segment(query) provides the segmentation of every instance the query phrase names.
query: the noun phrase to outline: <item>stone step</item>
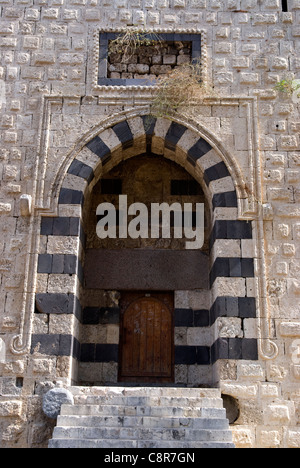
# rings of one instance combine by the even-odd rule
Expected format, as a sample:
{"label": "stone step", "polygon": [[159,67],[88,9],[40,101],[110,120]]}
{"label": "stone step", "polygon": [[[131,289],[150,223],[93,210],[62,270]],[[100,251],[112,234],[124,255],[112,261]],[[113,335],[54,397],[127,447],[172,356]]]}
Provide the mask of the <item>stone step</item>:
{"label": "stone step", "polygon": [[53,438],[49,443],[49,448],[191,448],[234,448],[232,437],[219,389],[140,387],[70,387],[74,398],[74,405],[66,404],[62,405],[60,415],[53,433]]}
{"label": "stone step", "polygon": [[159,416],[155,417],[117,416],[90,416],[66,415],[64,416],[59,416],[57,422],[57,426],[70,427],[113,427],[115,428],[122,427],[167,428],[183,428],[225,430],[229,429],[229,424],[227,419],[191,418],[169,417],[163,418]]}
{"label": "stone step", "polygon": [[111,405],[80,405],[62,405],[61,411],[61,415],[96,416],[135,416],[170,417],[172,416],[177,417],[187,417],[193,418],[197,417],[210,418],[226,418],[226,412],[224,408],[191,408],[187,405],[186,407],[173,407],[167,406],[163,407],[155,406],[133,406]]}
{"label": "stone step", "polygon": [[155,407],[153,406],[164,407],[166,406],[171,407],[192,407],[199,408],[203,407],[208,408],[223,408],[223,403],[221,398],[195,397],[187,397],[179,396],[181,397],[155,396],[120,396],[112,395],[102,396],[94,395],[86,396],[81,396],[79,401],[75,401],[75,405],[93,405],[97,406],[104,405],[140,406],[148,406]]}
{"label": "stone step", "polygon": [[220,389],[195,388],[175,387],[70,387],[69,389],[73,395],[76,403],[76,399],[82,396],[108,396],[106,395],[115,396],[146,396],[157,397],[162,396],[171,397],[175,397],[214,398],[220,398],[221,394]]}
{"label": "stone step", "polygon": [[82,448],[86,449],[93,448],[104,448],[115,449],[122,448],[126,449],[138,448],[137,441],[133,440],[121,440],[123,441],[115,440],[101,440],[92,439],[94,440],[80,439],[72,439],[66,438],[64,439],[51,439],[49,442],[48,448],[61,449],[68,449],[66,448],[75,449],[82,449]]}
{"label": "stone step", "polygon": [[229,448],[234,449],[235,445],[231,442],[209,441],[210,442],[200,441],[195,441],[181,442],[177,443],[173,441],[166,441],[162,442],[150,440],[144,441],[138,441],[138,448],[151,448],[155,449],[156,448],[175,449],[180,448],[195,449],[199,448],[206,449],[220,448],[219,449]]}
{"label": "stone step", "polygon": [[151,448],[178,449],[176,448],[185,449],[195,449],[197,448],[208,449],[218,448],[223,449],[225,448],[232,449],[236,448],[232,442],[222,442],[216,441],[210,442],[188,441],[188,442],[162,441],[145,440],[141,441],[131,440],[110,440],[92,439],[94,440],[80,439],[73,440],[66,438],[68,439],[60,439],[50,440],[49,444],[49,448],[63,448],[61,449],[69,448],[73,449],[86,448],[100,448],[117,449],[147,448]]}
{"label": "stone step", "polygon": [[127,427],[115,428],[106,427],[102,428],[96,427],[72,427],[56,426],[53,433],[53,439],[97,439],[138,440],[175,441],[203,441],[207,442],[211,441],[232,442],[232,435],[230,431],[226,430],[216,430],[177,428],[178,429],[162,428],[158,427],[154,428]]}

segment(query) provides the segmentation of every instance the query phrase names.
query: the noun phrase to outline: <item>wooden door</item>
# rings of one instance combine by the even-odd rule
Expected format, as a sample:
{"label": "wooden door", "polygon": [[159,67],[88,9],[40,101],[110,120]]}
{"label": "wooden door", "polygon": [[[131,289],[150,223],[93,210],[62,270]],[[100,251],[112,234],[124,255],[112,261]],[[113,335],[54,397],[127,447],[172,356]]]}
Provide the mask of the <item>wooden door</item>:
{"label": "wooden door", "polygon": [[143,294],[128,294],[123,298],[121,308],[122,317],[120,343],[120,366],[119,379],[122,381],[135,382],[173,382],[173,354],[174,341],[173,318],[173,299],[172,295],[163,293],[151,294],[147,293]]}

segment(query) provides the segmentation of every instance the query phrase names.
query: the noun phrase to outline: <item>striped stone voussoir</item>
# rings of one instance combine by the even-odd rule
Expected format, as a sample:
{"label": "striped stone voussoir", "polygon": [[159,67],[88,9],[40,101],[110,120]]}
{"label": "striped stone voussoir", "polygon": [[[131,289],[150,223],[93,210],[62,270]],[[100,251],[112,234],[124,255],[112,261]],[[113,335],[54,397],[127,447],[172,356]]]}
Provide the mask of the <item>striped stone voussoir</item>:
{"label": "striped stone voussoir", "polygon": [[238,199],[235,187],[226,164],[210,143],[183,125],[166,119],[157,119],[149,116],[131,118],[118,123],[109,128],[102,131],[86,144],[84,154],[79,154],[72,162],[68,170],[68,176],[65,180],[60,191],[59,204],[83,205],[85,189],[94,181],[96,169],[101,163],[103,170],[108,163],[114,164],[114,160],[116,153],[116,164],[120,162],[120,150],[123,154],[124,160],[132,155],[142,154],[149,151],[155,154],[161,154],[176,160],[180,160],[186,167],[191,166],[197,170],[198,176],[202,178],[206,186],[211,193],[213,209],[218,208],[238,208]]}

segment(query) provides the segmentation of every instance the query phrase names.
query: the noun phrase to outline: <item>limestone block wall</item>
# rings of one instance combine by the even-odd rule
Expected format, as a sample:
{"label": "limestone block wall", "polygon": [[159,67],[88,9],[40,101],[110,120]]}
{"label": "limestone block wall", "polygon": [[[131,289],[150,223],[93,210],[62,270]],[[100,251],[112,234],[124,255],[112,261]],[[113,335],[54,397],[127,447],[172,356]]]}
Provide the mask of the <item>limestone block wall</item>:
{"label": "limestone block wall", "polygon": [[[71,383],[75,365],[63,350],[70,344],[61,341],[60,336],[71,332],[78,337],[75,312],[66,319],[54,314],[34,316],[36,293],[59,290],[75,295],[81,289],[76,275],[67,279],[38,273],[38,255],[46,251],[62,255],[75,246],[56,243],[41,232],[41,219],[57,217],[81,218],[80,204],[59,203],[56,197],[71,161],[77,154],[92,167],[98,157],[84,146],[101,131],[106,144],[115,151],[115,160],[122,159],[122,149],[109,127],[133,115],[146,115],[151,97],[149,89],[133,86],[99,86],[99,31],[119,31],[132,25],[147,31],[154,29],[164,33],[200,34],[206,78],[214,85],[214,94],[189,114],[176,115],[176,119],[190,128],[175,156],[179,158],[183,147],[191,148],[193,142],[186,143],[185,138],[205,135],[224,160],[235,182],[239,197],[238,220],[251,220],[254,226],[255,246],[243,238],[238,246],[231,242],[229,251],[218,256],[234,257],[234,249],[240,248],[244,257],[255,259],[255,277],[243,282],[221,277],[214,283],[214,297],[227,296],[229,288],[237,298],[242,288],[243,296],[256,297],[258,316],[244,318],[244,332],[249,339],[259,338],[259,360],[220,359],[214,365],[223,393],[238,399],[240,416],[233,426],[234,438],[238,447],[300,447],[300,293],[299,270],[300,210],[300,128],[299,101],[274,90],[275,83],[284,78],[300,78],[300,0],[288,0],[288,11],[283,13],[281,0],[21,0],[0,0],[0,99],[1,109],[0,132],[0,254],[0,447],[46,447],[53,425],[41,412],[42,394],[61,380],[66,387]],[[40,340],[32,341],[31,335],[48,334],[58,337],[48,355],[40,351]],[[217,324],[222,337],[228,339],[241,333],[227,317]],[[197,310],[199,305],[194,297],[181,299],[181,307]],[[135,152],[145,143],[144,135],[135,127]],[[152,143],[159,154],[164,154],[162,138],[156,134]],[[78,190],[87,186],[86,180],[78,178]],[[68,226],[70,236],[79,225]],[[160,133],[167,131],[162,123]]]}

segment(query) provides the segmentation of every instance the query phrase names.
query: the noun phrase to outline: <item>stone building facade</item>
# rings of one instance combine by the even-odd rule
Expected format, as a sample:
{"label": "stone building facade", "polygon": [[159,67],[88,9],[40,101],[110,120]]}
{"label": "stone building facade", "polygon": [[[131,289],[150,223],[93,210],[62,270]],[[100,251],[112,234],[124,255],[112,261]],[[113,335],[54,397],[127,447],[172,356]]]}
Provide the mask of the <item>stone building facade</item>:
{"label": "stone building facade", "polygon": [[[300,98],[276,91],[275,86],[280,81],[300,78],[300,0],[260,0],[0,0],[1,108],[0,193],[1,252],[0,375],[0,443],[2,447],[46,447],[54,425],[42,412],[42,396],[55,385],[116,385],[120,382],[148,382],[144,375],[127,377],[124,359],[125,312],[129,294],[135,294],[135,299],[152,297],[170,309],[170,374],[162,374],[148,384],[199,387],[220,387],[225,398],[234,397],[240,412],[232,427],[236,447],[280,447],[295,448],[300,446],[300,265]],[[116,203],[119,195],[127,195],[131,202],[205,203],[205,243],[200,251],[188,251],[179,240],[118,239],[100,241],[96,236],[96,207],[101,202]],[[213,83],[213,92],[191,111],[176,112],[172,118],[148,116],[157,77],[181,64],[200,57],[204,82]],[[137,55],[128,63],[108,54],[109,42],[132,27],[161,37],[166,47]]]}

